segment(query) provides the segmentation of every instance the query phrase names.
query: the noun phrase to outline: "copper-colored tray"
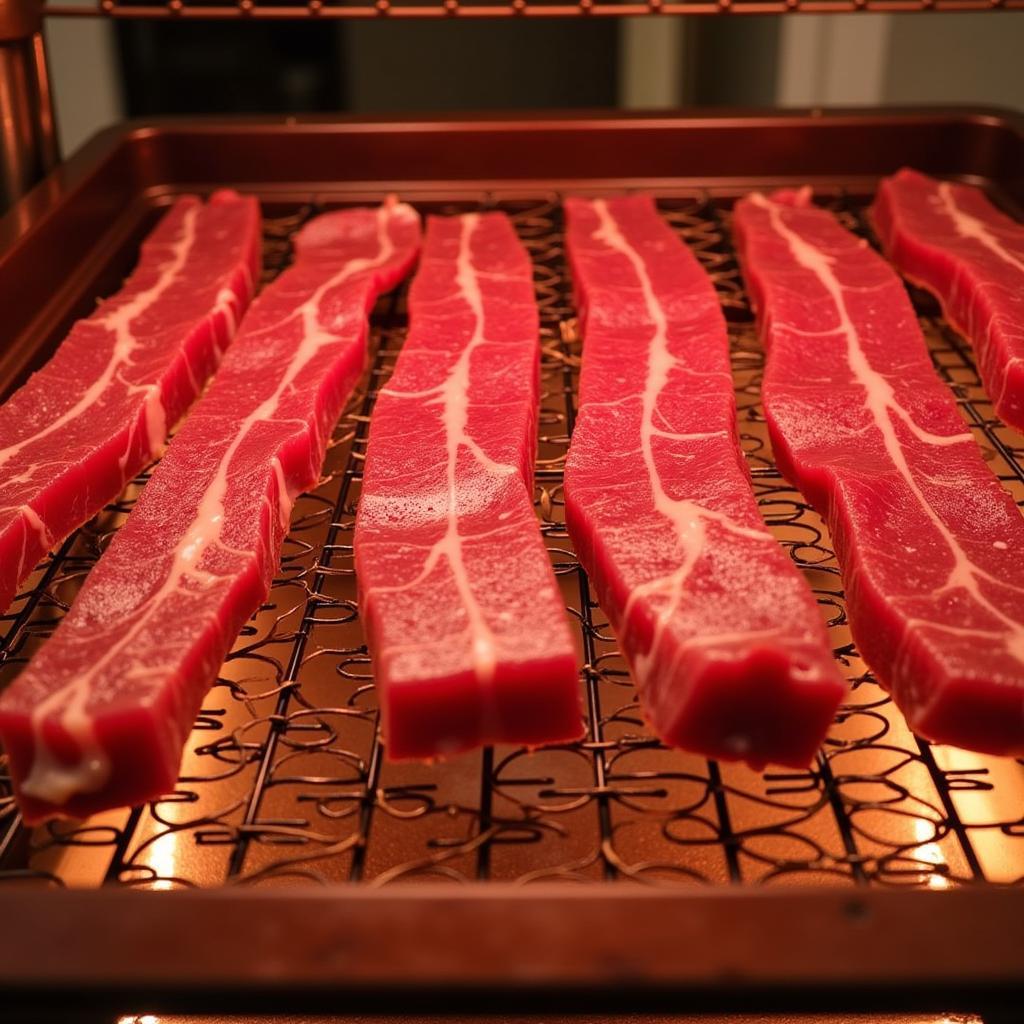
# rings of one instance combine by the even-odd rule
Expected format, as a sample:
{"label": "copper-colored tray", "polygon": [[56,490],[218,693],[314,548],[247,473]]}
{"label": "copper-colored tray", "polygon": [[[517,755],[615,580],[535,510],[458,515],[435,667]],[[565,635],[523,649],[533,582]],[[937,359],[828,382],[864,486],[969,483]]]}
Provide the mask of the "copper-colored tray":
{"label": "copper-colored tray", "polygon": [[[856,657],[847,629],[840,582],[824,525],[773,467],[757,398],[761,356],[729,241],[730,200],[750,187],[810,182],[851,227],[866,233],[861,210],[878,177],[904,164],[985,184],[1006,208],[1024,208],[1024,124],[1011,115],[960,111],[767,116],[508,119],[452,122],[174,122],[117,129],[98,138],[0,221],[0,278],[4,324],[0,387],[9,390],[45,359],[69,322],[119,282],[144,232],[175,193],[233,184],[265,201],[267,279],[284,266],[295,227],[323,206],[376,199],[395,189],[425,212],[495,207],[509,211],[534,260],[545,342],[537,508],[577,631],[591,729],[584,743],[533,753],[500,747],[434,766],[388,765],[378,744],[372,675],[358,621],[349,544],[368,414],[404,337],[404,297],[388,297],[376,309],[373,364],[338,428],[321,485],[297,504],[280,574],[266,605],[246,628],[196,724],[176,793],[145,807],[26,832],[7,799],[0,829],[0,963],[0,983],[23,1000],[156,1006],[267,1006],[393,1004],[397,997],[495,1006],[542,997],[681,1009],[743,1005],[948,1008],[1019,1004],[1024,977],[1024,765],[919,742]],[[572,426],[579,345],[561,245],[560,193],[646,187],[713,276],[730,321],[742,435],[765,516],[817,591],[852,692],[813,771],[760,773],[663,749],[644,726],[628,676],[563,529],[559,473]],[[140,487],[143,480],[42,564],[4,620],[0,679],[9,678],[52,629]],[[914,294],[936,365],[1005,486],[1024,501],[1024,441],[995,421],[967,350],[924,295]],[[163,896],[150,890],[203,889]]]}

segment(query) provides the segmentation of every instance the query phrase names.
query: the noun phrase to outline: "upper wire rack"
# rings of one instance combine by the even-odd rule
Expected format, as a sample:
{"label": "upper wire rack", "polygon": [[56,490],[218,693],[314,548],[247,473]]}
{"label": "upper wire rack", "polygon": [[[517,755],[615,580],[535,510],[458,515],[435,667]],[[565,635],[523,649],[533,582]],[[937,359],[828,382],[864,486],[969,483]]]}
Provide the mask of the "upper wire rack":
{"label": "upper wire rack", "polygon": [[509,0],[500,4],[483,0],[375,0],[371,3],[348,2],[344,0],[298,0],[294,3],[272,3],[259,0],[237,0],[233,3],[220,3],[215,0],[168,0],[164,2],[140,3],[123,0],[99,0],[95,4],[79,5],[52,3],[45,5],[44,14],[54,17],[88,17],[103,16],[122,19],[226,20],[240,18],[255,20],[396,18],[400,19],[546,17],[616,17],[735,14],[849,13],[976,12],[995,10],[1024,10],[1024,0],[687,0],[681,3],[670,0],[646,0],[642,2],[608,2],[604,0],[576,0],[570,4],[556,0]]}

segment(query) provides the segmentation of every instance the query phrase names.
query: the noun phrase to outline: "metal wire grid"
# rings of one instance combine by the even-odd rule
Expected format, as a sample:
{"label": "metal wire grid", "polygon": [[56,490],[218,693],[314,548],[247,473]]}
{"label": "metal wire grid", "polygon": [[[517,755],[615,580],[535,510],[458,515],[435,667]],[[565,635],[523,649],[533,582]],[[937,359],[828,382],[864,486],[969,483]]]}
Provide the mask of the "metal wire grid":
{"label": "metal wire grid", "polygon": [[[405,879],[632,880],[660,885],[767,881],[942,887],[979,880],[1010,884],[1024,880],[1024,768],[1015,762],[941,748],[916,740],[860,662],[849,638],[838,572],[823,524],[778,474],[771,460],[758,398],[761,355],[727,233],[728,201],[690,192],[662,198],[662,210],[712,273],[729,320],[742,437],[764,515],[817,592],[852,692],[813,771],[763,774],[666,749],[647,731],[623,661],[572,551],[562,520],[561,468],[572,427],[580,348],[564,261],[558,196],[465,195],[456,202],[423,201],[420,209],[447,212],[493,206],[509,211],[533,258],[543,333],[541,440],[537,477],[537,509],[569,611],[577,623],[589,729],[582,742],[532,753],[510,747],[483,751],[437,765],[391,765],[381,755],[370,664],[358,624],[350,543],[369,413],[400,347],[405,325],[404,296],[383,299],[374,315],[373,363],[336,432],[321,484],[297,504],[279,575],[267,603],[246,627],[196,723],[176,792],[141,808],[28,831],[21,826],[8,796],[0,850],[0,880],[56,885],[120,884],[148,888],[225,884],[282,884],[358,880],[377,886]],[[10,676],[54,627],[87,571],[128,511],[144,479],[43,563],[9,614],[0,676]],[[963,342],[941,322],[931,301],[919,293],[916,298],[934,359],[1005,485],[1024,500],[1024,470],[1018,441],[994,420]],[[289,260],[289,238],[316,206],[270,210],[265,249],[266,277],[272,278]],[[857,203],[838,193],[832,203],[851,227],[865,231]]]}
{"label": "metal wire grid", "polygon": [[681,0],[647,0],[643,2],[607,0],[506,0],[500,4],[483,0],[375,0],[371,3],[342,0],[296,0],[292,3],[276,3],[259,0],[236,0],[232,3],[222,3],[217,0],[162,0],[150,4],[121,0],[99,0],[95,4],[83,6],[57,3],[46,4],[44,14],[57,17],[106,17],[129,19],[225,20],[239,18],[262,20],[397,18],[401,19],[543,17],[617,17],[654,15],[764,14],[877,12],[882,14],[932,11],[959,12],[1024,9],[1024,0]]}

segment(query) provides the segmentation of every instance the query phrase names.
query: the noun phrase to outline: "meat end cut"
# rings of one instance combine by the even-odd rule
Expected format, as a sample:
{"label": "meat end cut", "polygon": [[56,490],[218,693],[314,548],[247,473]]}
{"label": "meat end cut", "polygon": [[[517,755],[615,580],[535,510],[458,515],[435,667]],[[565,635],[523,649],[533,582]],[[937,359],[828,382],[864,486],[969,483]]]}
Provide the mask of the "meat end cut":
{"label": "meat end cut", "polygon": [[5,505],[0,508],[0,612],[8,607],[21,583],[45,553],[103,508],[162,449],[168,430],[194,400],[218,362],[252,296],[260,262],[260,217],[258,201],[223,190],[205,204],[193,196],[179,198],[142,244],[139,263],[118,293],[100,303],[90,316],[77,322],[52,359],[0,408],[0,487]]}
{"label": "meat end cut", "polygon": [[982,381],[1000,419],[1024,434],[1024,227],[996,209],[979,188],[935,180],[907,168],[882,181],[870,217],[887,254],[906,279],[936,294],[948,321],[972,342]]}
{"label": "meat end cut", "polygon": [[801,574],[762,522],[738,439],[727,330],[713,286],[695,258],[660,217],[650,197],[637,196],[604,200],[569,199],[567,241],[585,338],[579,404],[565,475],[566,514],[571,536],[630,665],[646,715],[665,742],[707,755],[762,767],[769,762],[803,767],[812,759],[845,692],[817,605]]}
{"label": "meat end cut", "polygon": [[539,398],[539,325],[529,260],[505,214],[487,213],[429,220],[421,264],[409,296],[410,330],[391,379],[381,393],[373,413],[354,543],[362,610],[382,706],[386,752],[391,759],[433,758],[495,741],[534,745],[577,738],[583,732],[576,659],[564,608],[531,501]]}
{"label": "meat end cut", "polygon": [[155,797],[173,788],[185,740],[204,697],[241,626],[265,598],[276,569],[294,497],[317,482],[328,437],[366,361],[367,314],[378,294],[395,286],[411,270],[419,245],[419,219],[410,206],[391,204],[375,209],[352,209],[326,214],[310,222],[296,238],[296,261],[254,303],[209,390],[196,405],[147,484],[135,508],[89,576],[73,606],[52,637],[0,699],[0,727],[19,804],[29,823],[57,815],[78,816]]}
{"label": "meat end cut", "polygon": [[949,392],[934,371],[915,314],[901,281],[878,253],[842,228],[829,212],[813,207],[806,191],[751,196],[738,203],[733,226],[768,357],[763,389],[764,405],[778,465],[827,519],[844,576],[851,629],[862,655],[903,711],[911,727],[928,738],[986,752],[1024,754],[1024,522],[1014,502],[987,467]]}

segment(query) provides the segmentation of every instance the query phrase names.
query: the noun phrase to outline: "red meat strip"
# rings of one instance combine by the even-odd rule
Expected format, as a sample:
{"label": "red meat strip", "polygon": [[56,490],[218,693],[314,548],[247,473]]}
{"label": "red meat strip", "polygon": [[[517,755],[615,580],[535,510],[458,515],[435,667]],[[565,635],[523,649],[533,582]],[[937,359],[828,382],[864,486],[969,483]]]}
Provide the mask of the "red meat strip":
{"label": "red meat strip", "polygon": [[168,430],[188,408],[216,366],[252,296],[260,258],[260,215],[257,201],[224,190],[204,204],[194,196],[179,198],[142,245],[138,266],[118,293],[102,302],[90,316],[76,323],[54,357],[0,408],[0,605],[0,611],[8,607],[20,584],[46,552],[103,508],[162,449]]}
{"label": "red meat strip", "polygon": [[53,636],[0,700],[0,728],[20,806],[29,823],[55,815],[77,816],[154,797],[174,786],[183,745],[202,700],[240,628],[265,597],[275,572],[294,497],[317,481],[328,437],[366,361],[367,313],[378,294],[395,286],[410,270],[418,249],[419,220],[412,208],[393,203],[375,210],[355,209],[327,214],[311,222],[298,235],[296,263],[264,291],[251,309],[216,378],[176,436],[128,519],[88,578],[74,605]]}
{"label": "red meat strip", "polygon": [[912,307],[900,280],[880,256],[842,228],[830,213],[812,206],[808,191],[749,196],[738,204],[733,224],[769,358],[762,393],[776,457],[781,469],[826,517],[844,574],[851,626],[862,655],[919,733],[931,739],[992,753],[1024,754],[1024,522],[1013,501],[986,466],[949,393],[934,372]]}
{"label": "red meat strip", "polygon": [[576,660],[565,611],[533,509],[532,488],[539,395],[539,327],[530,262],[505,214],[490,213],[429,220],[421,267],[411,288],[409,333],[392,378],[374,409],[355,535],[356,566],[362,608],[382,702],[386,750],[391,759],[440,757],[489,742],[539,744],[576,738],[583,732]]}
{"label": "red meat strip", "polygon": [[978,188],[935,180],[907,168],[882,182],[870,216],[888,256],[907,279],[937,295],[948,321],[972,342],[983,383],[999,416],[1009,425],[1024,433],[1024,227],[997,210]]}
{"label": "red meat strip", "polygon": [[567,202],[568,244],[582,319],[584,350],[579,409],[566,468],[565,497],[569,532],[629,662],[647,716],[664,741],[711,756],[762,766],[769,762],[802,767],[812,759],[844,693],[816,602],[799,572],[762,522],[738,440],[726,325],[709,278],[645,196]]}

